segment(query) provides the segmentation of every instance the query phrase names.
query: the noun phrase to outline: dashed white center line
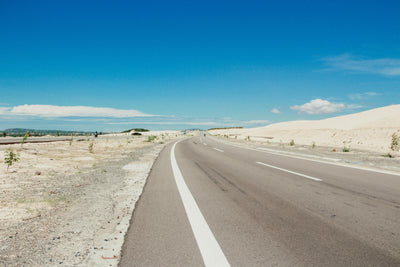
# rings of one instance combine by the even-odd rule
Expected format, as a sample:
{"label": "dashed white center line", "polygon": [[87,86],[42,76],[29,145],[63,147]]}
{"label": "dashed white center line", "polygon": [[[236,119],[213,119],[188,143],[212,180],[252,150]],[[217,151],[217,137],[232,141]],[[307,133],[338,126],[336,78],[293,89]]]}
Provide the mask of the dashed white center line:
{"label": "dashed white center line", "polygon": [[171,158],[171,164],[176,184],[180,195],[189,221],[201,254],[206,267],[212,266],[219,267],[231,266],[230,265],[209,226],[202,214],[186,183],[177,163],[175,155],[175,148],[178,141],[172,147],[170,156]]}
{"label": "dashed white center line", "polygon": [[258,164],[266,166],[272,168],[280,170],[286,172],[296,175],[301,176],[305,178],[310,179],[316,181],[322,181],[322,179],[317,178],[303,174],[296,172],[281,168],[271,165],[261,162],[255,162]]}
{"label": "dashed white center line", "polygon": [[207,146],[207,144],[205,143],[202,144],[205,146]]}
{"label": "dashed white center line", "polygon": [[225,152],[223,150],[216,148],[212,148],[215,150],[221,152]]}

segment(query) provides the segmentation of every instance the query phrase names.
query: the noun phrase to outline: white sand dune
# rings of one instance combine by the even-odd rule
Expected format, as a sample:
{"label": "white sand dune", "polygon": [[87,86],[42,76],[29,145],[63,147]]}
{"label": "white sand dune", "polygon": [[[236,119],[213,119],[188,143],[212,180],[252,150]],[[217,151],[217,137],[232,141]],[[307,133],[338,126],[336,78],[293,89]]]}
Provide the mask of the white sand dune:
{"label": "white sand dune", "polygon": [[318,145],[332,147],[342,147],[345,145],[357,149],[379,152],[389,152],[392,133],[400,133],[400,105],[391,105],[384,107],[378,108],[358,113],[325,119],[324,120],[294,121],[272,124],[264,127],[244,129],[233,129],[213,130],[209,132],[212,134],[227,135],[231,137],[237,136],[238,139],[243,139],[250,135],[250,140],[268,140],[275,143],[280,142],[287,143],[293,139],[296,144],[310,145],[314,142]]}

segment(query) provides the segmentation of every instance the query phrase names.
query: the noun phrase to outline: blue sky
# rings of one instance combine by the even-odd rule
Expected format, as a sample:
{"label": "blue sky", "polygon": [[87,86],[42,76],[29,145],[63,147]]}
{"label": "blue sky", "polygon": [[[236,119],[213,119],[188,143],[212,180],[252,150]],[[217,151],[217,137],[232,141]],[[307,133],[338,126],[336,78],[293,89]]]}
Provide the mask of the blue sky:
{"label": "blue sky", "polygon": [[0,1],[0,130],[15,127],[46,129],[117,131],[135,127],[155,129],[174,129],[237,126],[253,127],[275,122],[303,119],[320,119],[400,103],[400,3],[395,1],[150,1]]}

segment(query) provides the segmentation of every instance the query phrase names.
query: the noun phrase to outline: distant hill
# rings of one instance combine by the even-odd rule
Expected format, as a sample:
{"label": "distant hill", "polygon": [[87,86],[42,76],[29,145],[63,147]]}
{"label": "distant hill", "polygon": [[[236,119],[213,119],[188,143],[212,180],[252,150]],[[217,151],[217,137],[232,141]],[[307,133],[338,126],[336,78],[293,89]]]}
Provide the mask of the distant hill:
{"label": "distant hill", "polygon": [[132,129],[127,130],[120,132],[123,133],[128,133],[134,130],[136,132],[146,132],[150,131],[148,129],[140,128],[134,128]]}
{"label": "distant hill", "polygon": [[1,132],[0,130],[0,136],[4,136],[4,132],[6,136],[13,136],[15,137],[24,136],[27,131],[33,136],[40,136],[51,135],[55,136],[72,135],[89,135],[93,134],[93,132],[81,131],[72,131],[52,130],[38,130],[34,129],[16,128],[10,128],[12,129],[7,129]]}
{"label": "distant hill", "polygon": [[210,134],[226,136],[241,140],[248,140],[268,142],[278,144],[290,144],[291,140],[297,144],[312,146],[312,144],[316,145],[341,149],[347,146],[356,149],[387,153],[390,149],[390,145],[393,134],[400,135],[400,104],[397,104],[373,109],[361,112],[345,115],[319,120],[302,120],[277,123],[257,128],[230,129],[210,130]]}

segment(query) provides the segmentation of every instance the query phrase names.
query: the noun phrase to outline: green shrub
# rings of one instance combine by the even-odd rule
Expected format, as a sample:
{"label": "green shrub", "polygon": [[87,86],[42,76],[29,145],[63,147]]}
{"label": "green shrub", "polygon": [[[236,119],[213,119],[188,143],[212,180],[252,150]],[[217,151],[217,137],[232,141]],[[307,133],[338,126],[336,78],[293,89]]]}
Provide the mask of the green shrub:
{"label": "green shrub", "polygon": [[294,146],[295,144],[294,140],[292,139],[289,144],[290,146]]}
{"label": "green shrub", "polygon": [[342,150],[344,152],[350,152],[350,148],[345,146],[344,146]]}
{"label": "green shrub", "polygon": [[400,149],[400,137],[395,133],[393,133],[392,138],[391,145],[390,147],[392,151],[399,151]]}
{"label": "green shrub", "polygon": [[94,143],[92,142],[90,143],[88,148],[90,153],[93,153],[93,149]]}
{"label": "green shrub", "polygon": [[17,162],[19,159],[19,155],[15,153],[14,152],[11,148],[9,148],[5,151],[4,156],[4,161],[7,166],[7,172],[9,168],[9,167],[13,165],[13,163]]}
{"label": "green shrub", "polygon": [[153,136],[148,136],[147,142],[153,142],[156,138],[157,140],[157,137],[152,135]]}
{"label": "green shrub", "polygon": [[312,143],[312,148],[313,150],[316,146],[316,144],[314,140]]}
{"label": "green shrub", "polygon": [[29,131],[26,131],[25,135],[24,135],[22,140],[21,143],[21,148],[23,145],[27,139],[29,135]]}

